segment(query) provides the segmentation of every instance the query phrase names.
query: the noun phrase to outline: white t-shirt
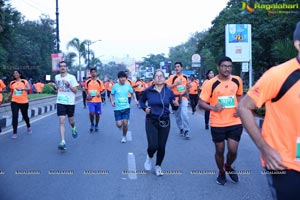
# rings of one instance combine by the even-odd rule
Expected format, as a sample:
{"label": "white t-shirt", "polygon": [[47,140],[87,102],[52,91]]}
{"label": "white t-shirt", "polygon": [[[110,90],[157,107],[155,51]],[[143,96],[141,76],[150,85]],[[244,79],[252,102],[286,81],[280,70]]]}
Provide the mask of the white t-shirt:
{"label": "white t-shirt", "polygon": [[[59,74],[55,76],[55,82],[57,86],[57,103],[61,104],[70,105],[75,105],[75,99],[76,95],[70,89],[70,87],[76,87],[79,85],[74,75],[68,74],[64,77],[63,77]],[[67,85],[69,84],[70,86],[68,87]]]}

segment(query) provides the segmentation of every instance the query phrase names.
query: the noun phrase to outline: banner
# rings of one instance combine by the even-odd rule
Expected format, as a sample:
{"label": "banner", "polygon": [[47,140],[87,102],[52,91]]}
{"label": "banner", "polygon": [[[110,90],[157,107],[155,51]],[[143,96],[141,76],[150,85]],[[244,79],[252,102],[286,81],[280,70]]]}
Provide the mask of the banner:
{"label": "banner", "polygon": [[59,62],[63,61],[63,53],[59,53],[57,54],[51,54],[52,67],[52,71],[54,72],[59,71]]}
{"label": "banner", "polygon": [[233,62],[249,62],[251,58],[251,25],[249,24],[227,24],[225,27],[225,38],[226,52],[226,56],[230,57],[231,58]]}

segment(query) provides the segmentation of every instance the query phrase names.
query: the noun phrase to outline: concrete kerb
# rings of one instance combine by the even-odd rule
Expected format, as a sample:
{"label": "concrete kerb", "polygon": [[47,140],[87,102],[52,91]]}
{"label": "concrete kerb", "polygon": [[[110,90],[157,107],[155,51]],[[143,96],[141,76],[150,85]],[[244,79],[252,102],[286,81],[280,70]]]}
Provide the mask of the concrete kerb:
{"label": "concrete kerb", "polygon": [[[52,112],[56,110],[56,95],[53,96],[47,97],[46,97],[38,99],[30,100],[29,103],[28,115],[30,119],[33,118],[40,116],[47,113]],[[3,130],[11,127],[12,121],[12,115],[11,110],[10,103],[5,103],[7,104],[2,104],[0,107],[0,124]],[[81,92],[79,94],[79,91],[76,95],[76,101],[81,101],[82,97]],[[18,121],[22,123],[23,119],[21,114],[19,111],[19,117]]]}

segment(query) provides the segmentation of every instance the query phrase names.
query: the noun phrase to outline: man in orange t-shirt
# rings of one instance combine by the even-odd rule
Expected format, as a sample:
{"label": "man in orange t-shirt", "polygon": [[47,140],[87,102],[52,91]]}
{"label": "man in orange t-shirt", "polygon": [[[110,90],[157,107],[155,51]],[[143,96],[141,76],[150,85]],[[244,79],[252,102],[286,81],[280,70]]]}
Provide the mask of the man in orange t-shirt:
{"label": "man in orange t-shirt", "polygon": [[91,78],[88,79],[85,83],[85,90],[87,94],[87,102],[89,110],[89,115],[91,124],[90,128],[90,132],[93,132],[94,128],[96,133],[98,130],[98,126],[100,118],[101,112],[101,101],[102,103],[101,94],[104,90],[105,92],[105,88],[101,80],[98,79],[97,71],[95,67],[90,69]]}
{"label": "man in orange t-shirt", "polygon": [[176,74],[172,75],[166,80],[166,84],[171,88],[175,96],[177,101],[179,102],[179,106],[177,110],[174,112],[176,120],[177,125],[180,130],[180,135],[185,137],[186,139],[190,139],[190,128],[188,116],[188,103],[189,81],[187,76],[182,73],[183,67],[181,62],[175,62],[174,65],[175,71],[176,69]]}
{"label": "man in orange t-shirt", "polygon": [[[300,114],[299,110],[300,106],[300,22],[298,22],[294,34],[294,45],[298,52],[298,56],[278,66],[273,67],[264,73],[263,75],[249,91],[246,96],[242,99],[238,107],[238,111],[245,127],[254,142],[261,152],[262,165],[268,170],[266,174],[272,189],[274,199],[300,199]],[[262,129],[261,131],[257,125],[252,111],[257,107],[262,107],[264,104],[266,108],[266,112]]]}
{"label": "man in orange t-shirt", "polygon": [[[206,110],[210,110],[210,119],[211,133],[215,148],[216,151],[215,156],[216,163],[219,169],[219,174],[216,181],[218,184],[223,185],[227,182],[225,171],[226,171],[234,183],[239,182],[239,177],[235,171],[231,166],[236,159],[239,142],[243,129],[240,118],[237,116],[236,109],[237,105],[243,94],[243,84],[241,78],[231,74],[232,68],[232,61],[228,56],[224,56],[219,59],[217,67],[219,74],[213,78],[209,80],[206,84],[202,86],[202,92],[201,90],[199,105]],[[227,158],[225,165],[224,162],[225,139],[227,142],[228,150],[226,158]]]}
{"label": "man in orange t-shirt", "polygon": [[44,84],[39,81],[41,80],[38,80],[38,82],[34,84],[37,92],[38,93],[40,94],[41,93],[44,86]]}
{"label": "man in orange t-shirt", "polygon": [[112,88],[114,84],[114,82],[108,78],[109,79],[105,82],[104,86],[105,84],[105,88],[107,92],[107,96],[109,100],[110,99],[110,95]]}

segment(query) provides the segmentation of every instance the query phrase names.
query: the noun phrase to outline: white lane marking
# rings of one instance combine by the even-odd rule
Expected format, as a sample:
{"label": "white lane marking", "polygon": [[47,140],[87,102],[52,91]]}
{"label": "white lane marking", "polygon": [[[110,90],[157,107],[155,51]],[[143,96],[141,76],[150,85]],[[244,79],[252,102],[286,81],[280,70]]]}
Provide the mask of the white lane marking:
{"label": "white lane marking", "polygon": [[127,136],[126,134],[127,141],[132,141],[132,135],[131,131],[127,131]]}
{"label": "white lane marking", "polygon": [[[35,122],[50,116],[56,113],[57,112],[52,111],[52,112],[46,115],[42,114],[44,115],[42,116],[32,120],[30,118],[30,124],[34,123]],[[4,135],[12,131],[14,129],[10,128],[8,130],[4,131],[1,133],[0,134],[0,135]],[[20,128],[26,126],[26,123],[22,123],[24,124],[18,126],[18,128]]]}
{"label": "white lane marking", "polygon": [[134,180],[138,179],[137,178],[136,168],[135,155],[133,153],[129,152],[128,155],[128,178]]}

